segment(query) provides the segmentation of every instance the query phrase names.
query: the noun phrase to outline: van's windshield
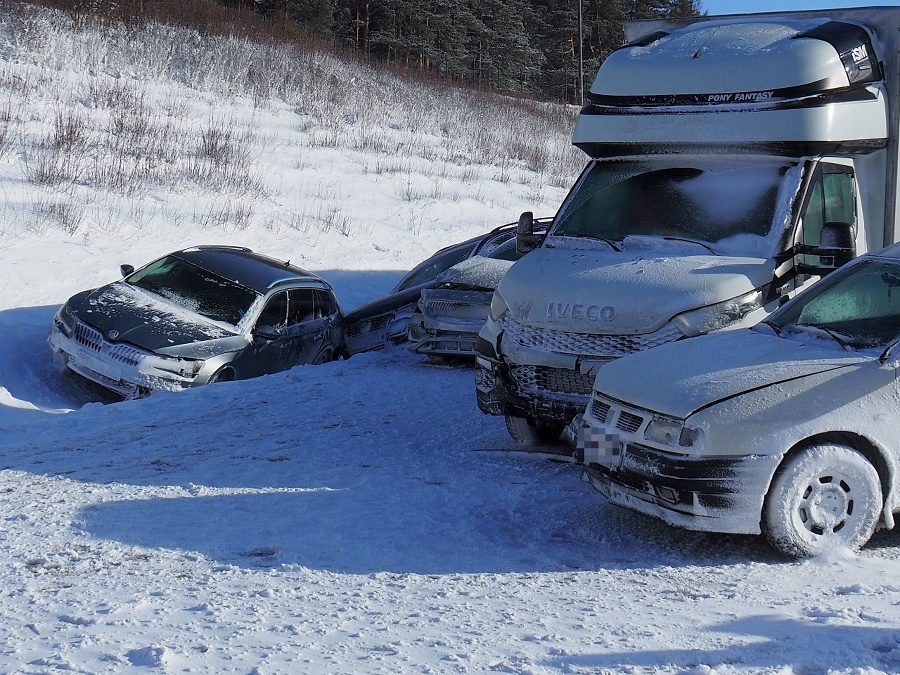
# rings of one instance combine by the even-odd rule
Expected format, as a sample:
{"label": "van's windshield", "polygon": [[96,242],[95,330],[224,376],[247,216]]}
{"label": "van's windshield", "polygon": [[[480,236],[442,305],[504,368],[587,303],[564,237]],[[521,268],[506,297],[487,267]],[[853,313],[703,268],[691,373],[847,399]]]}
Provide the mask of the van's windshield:
{"label": "van's windshield", "polygon": [[728,162],[724,160],[700,164],[688,163],[663,167],[649,162],[593,162],[579,179],[557,217],[550,236],[584,237],[620,242],[633,235],[680,238],[715,244],[740,234],[766,238],[771,228],[778,202],[779,189],[790,165],[774,159],[770,162]]}

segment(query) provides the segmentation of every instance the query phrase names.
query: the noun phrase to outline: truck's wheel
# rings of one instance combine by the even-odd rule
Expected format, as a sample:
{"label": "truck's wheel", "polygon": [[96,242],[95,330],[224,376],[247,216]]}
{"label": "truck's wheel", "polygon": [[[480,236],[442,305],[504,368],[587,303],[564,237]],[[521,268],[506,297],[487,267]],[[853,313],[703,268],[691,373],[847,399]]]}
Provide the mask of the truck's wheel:
{"label": "truck's wheel", "polygon": [[807,557],[817,555],[836,545],[856,550],[868,541],[875,529],[882,507],[882,493],[878,473],[869,461],[858,451],[841,445],[824,444],[805,449],[788,457],[775,475],[763,508],[762,529],[774,548],[791,557]]}
{"label": "truck's wheel", "polygon": [[545,445],[555,443],[559,438],[564,428],[563,424],[552,423],[541,425],[531,425],[526,418],[507,415],[505,418],[507,429],[511,437],[518,443],[526,445]]}

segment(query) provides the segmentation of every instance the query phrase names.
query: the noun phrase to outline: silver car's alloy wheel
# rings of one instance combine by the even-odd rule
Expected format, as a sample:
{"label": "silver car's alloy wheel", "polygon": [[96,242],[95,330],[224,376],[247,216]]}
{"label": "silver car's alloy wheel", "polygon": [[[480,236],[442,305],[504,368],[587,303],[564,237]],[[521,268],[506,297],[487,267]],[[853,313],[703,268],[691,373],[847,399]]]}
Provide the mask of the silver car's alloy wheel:
{"label": "silver car's alloy wheel", "polygon": [[875,529],[882,506],[882,495],[879,477],[874,467],[861,453],[849,447],[827,444],[808,448],[788,457],[774,478],[763,511],[763,529],[770,543],[779,551],[792,557],[805,557],[817,555],[837,545],[856,550],[868,541]]}

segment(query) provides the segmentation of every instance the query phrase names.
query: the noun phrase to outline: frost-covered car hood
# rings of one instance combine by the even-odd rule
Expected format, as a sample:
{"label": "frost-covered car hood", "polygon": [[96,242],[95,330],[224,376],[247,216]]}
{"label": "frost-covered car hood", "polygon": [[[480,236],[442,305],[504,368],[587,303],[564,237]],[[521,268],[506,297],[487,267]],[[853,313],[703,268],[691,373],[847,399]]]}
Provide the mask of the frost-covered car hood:
{"label": "frost-covered car hood", "polygon": [[115,282],[90,292],[76,295],[68,301],[69,306],[78,318],[102,332],[104,336],[114,342],[125,342],[160,354],[188,356],[210,356],[212,351],[221,351],[225,348],[217,342],[218,349],[212,349],[211,341],[243,340],[235,331],[228,331],[223,324],[212,323],[189,311],[167,302],[162,298],[143,292],[122,282]]}
{"label": "frost-covered car hood", "polygon": [[480,289],[491,290],[496,288],[513,263],[510,261],[479,256],[475,256],[461,262],[437,276],[440,283],[448,283],[458,287],[468,287],[474,289]]}
{"label": "frost-covered car hood", "polygon": [[728,257],[709,254],[687,256],[675,246],[671,256],[660,250],[624,250],[618,253],[601,244],[603,249],[576,249],[542,246],[519,260],[497,287],[516,321],[534,326],[580,332],[622,334],[651,332],[660,328],[671,318],[679,313],[736,297],[768,283],[772,277],[772,262],[761,258]]}
{"label": "frost-covered car hood", "polygon": [[600,370],[595,383],[596,389],[608,396],[644,409],[684,419],[699,409],[745,392],[812,375],[857,364],[871,359],[858,354],[809,343],[784,339],[750,329],[740,329],[700,336],[635,353],[604,365]]}

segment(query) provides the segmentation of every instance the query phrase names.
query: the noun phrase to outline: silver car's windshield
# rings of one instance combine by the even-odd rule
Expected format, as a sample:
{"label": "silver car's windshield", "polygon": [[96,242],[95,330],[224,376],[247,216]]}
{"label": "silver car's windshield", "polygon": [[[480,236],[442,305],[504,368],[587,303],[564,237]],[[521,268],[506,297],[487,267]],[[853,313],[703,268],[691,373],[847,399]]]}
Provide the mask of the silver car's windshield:
{"label": "silver car's windshield", "polygon": [[133,273],[125,279],[126,283],[163,297],[170,302],[215,321],[237,324],[259,295],[252,290],[174,256],[166,256]]}
{"label": "silver car's windshield", "polygon": [[900,338],[900,264],[890,260],[871,258],[834,272],[798,297],[796,301],[771,316],[767,323],[783,336],[814,335],[852,349],[883,348]]}
{"label": "silver car's windshield", "polygon": [[581,178],[557,218],[550,235],[601,239],[611,242],[623,242],[628,235],[644,235],[682,239],[711,243],[739,235],[767,236],[772,226],[781,180],[789,168],[787,164],[774,160],[770,162],[743,163],[719,161],[706,164],[694,163],[664,167],[642,162],[595,162]]}

